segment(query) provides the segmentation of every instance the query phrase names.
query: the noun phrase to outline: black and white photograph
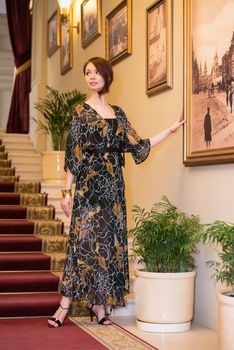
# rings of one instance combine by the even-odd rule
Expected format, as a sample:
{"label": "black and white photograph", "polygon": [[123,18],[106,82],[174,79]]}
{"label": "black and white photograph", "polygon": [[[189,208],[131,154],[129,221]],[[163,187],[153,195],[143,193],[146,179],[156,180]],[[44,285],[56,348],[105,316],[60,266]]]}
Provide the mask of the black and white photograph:
{"label": "black and white photograph", "polygon": [[185,89],[187,117],[188,116],[186,135],[186,146],[185,163],[190,165],[197,164],[205,164],[234,161],[234,118],[233,101],[234,83],[233,79],[234,73],[234,67],[232,62],[234,53],[234,28],[233,24],[234,2],[227,0],[220,0],[213,3],[207,0],[194,0],[186,7],[188,19],[190,18],[185,45],[187,49],[186,54],[186,68],[188,71]]}

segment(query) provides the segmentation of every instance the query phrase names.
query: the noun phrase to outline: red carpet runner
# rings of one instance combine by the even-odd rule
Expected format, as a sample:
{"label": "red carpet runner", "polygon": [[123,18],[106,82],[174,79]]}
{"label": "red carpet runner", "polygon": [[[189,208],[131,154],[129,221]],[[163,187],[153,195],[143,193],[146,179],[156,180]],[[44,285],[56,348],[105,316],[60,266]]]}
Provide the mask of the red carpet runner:
{"label": "red carpet runner", "polygon": [[[59,220],[55,220],[55,211],[53,207],[47,205],[47,194],[40,193],[40,183],[20,183],[14,175],[14,169],[10,169],[11,163],[7,158],[7,154],[4,151],[4,146],[0,145],[0,150],[0,317],[45,316],[53,314],[57,307],[60,299],[58,292],[61,271],[63,267],[66,245],[66,238],[62,236],[63,230],[63,223]],[[31,321],[26,319],[27,326],[18,334],[28,334]],[[18,326],[11,328],[11,338],[14,339]],[[2,330],[1,328],[0,345],[2,340]],[[4,349],[7,349],[7,344],[4,344]],[[5,327],[9,324],[6,320]],[[38,343],[42,340],[40,336]],[[26,346],[21,348],[26,350]]]}
{"label": "red carpet runner", "polygon": [[75,325],[72,321],[66,319],[62,327],[55,329],[49,328],[47,325],[47,320],[43,318],[37,319],[26,319],[4,320],[0,320],[0,327],[1,331],[0,342],[0,349],[9,350],[17,349],[18,350],[60,350],[106,350],[110,349],[101,344],[101,343],[79,327]]}

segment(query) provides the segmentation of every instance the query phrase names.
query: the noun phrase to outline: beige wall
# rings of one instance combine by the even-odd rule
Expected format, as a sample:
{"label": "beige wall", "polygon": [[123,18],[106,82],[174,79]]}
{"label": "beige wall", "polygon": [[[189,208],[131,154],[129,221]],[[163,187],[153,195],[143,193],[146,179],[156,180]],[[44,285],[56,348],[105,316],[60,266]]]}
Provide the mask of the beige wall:
{"label": "beige wall", "polygon": [[[183,142],[183,134],[182,129],[153,150],[147,161],[139,166],[135,166],[132,159],[127,155],[127,164],[124,170],[127,190],[127,198],[129,217],[129,225],[132,225],[130,209],[136,203],[148,208],[164,194],[181,209],[189,213],[199,214],[203,222],[209,222],[218,219],[233,221],[233,200],[234,196],[233,175],[233,165],[208,166],[191,168],[185,168],[182,162]],[[110,102],[121,106],[126,112],[129,119],[142,137],[148,137],[169,126],[181,112],[183,97],[183,0],[174,0],[173,19],[173,88],[150,97],[145,94],[145,29],[146,25],[145,10],[154,0],[133,0],[133,13],[132,34],[133,42],[132,55],[115,65],[114,70],[115,78],[110,96]],[[85,50],[81,48],[81,36],[73,30],[73,68],[64,76],[60,75],[60,50],[47,60],[47,84],[63,91],[75,88],[85,91],[82,69],[83,64],[90,56],[105,56],[105,16],[121,1],[117,0],[102,0],[102,35],[89,46]],[[209,278],[211,273],[205,266],[205,261],[215,256],[215,248],[201,247],[201,254],[197,257],[198,269],[196,292],[195,317],[202,324],[211,328],[216,328],[217,310],[215,292],[217,288]],[[74,0],[73,5],[75,23],[80,17],[80,0]],[[54,11],[57,5],[57,0],[48,0],[48,19]],[[43,34],[46,41],[46,29]]]}

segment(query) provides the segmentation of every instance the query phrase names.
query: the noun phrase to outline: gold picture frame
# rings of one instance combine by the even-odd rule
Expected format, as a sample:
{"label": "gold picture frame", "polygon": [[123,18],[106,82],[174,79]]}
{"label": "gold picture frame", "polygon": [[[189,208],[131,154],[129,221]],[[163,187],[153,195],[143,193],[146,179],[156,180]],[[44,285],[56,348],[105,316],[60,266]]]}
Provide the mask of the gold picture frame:
{"label": "gold picture frame", "polygon": [[51,16],[48,21],[47,30],[47,53],[48,57],[51,57],[57,50],[60,46],[60,14],[58,8]]}
{"label": "gold picture frame", "polygon": [[61,22],[61,51],[60,49],[61,58],[60,56],[61,62],[61,74],[63,75],[65,74],[72,68],[73,64],[73,34],[72,30],[73,28],[72,11],[71,9],[68,16],[63,18]]}
{"label": "gold picture frame", "polygon": [[132,0],[124,0],[117,6],[106,16],[105,23],[105,28],[106,54],[106,58],[111,64],[119,62],[122,59],[128,56],[132,53]]}
{"label": "gold picture frame", "polygon": [[184,166],[196,166],[213,164],[228,163],[234,162],[234,126],[233,121],[234,113],[232,106],[234,87],[234,68],[230,61],[234,54],[234,49],[232,43],[234,39],[233,22],[234,5],[227,1],[216,2],[215,5],[209,0],[186,0],[184,3],[184,112],[187,118],[184,130]]}
{"label": "gold picture frame", "polygon": [[149,96],[166,89],[171,88],[173,84],[172,79],[172,52],[173,48],[172,33],[172,0],[158,0],[146,9],[146,94]]}
{"label": "gold picture frame", "polygon": [[81,5],[81,39],[82,47],[85,48],[101,35],[101,0],[84,0]]}

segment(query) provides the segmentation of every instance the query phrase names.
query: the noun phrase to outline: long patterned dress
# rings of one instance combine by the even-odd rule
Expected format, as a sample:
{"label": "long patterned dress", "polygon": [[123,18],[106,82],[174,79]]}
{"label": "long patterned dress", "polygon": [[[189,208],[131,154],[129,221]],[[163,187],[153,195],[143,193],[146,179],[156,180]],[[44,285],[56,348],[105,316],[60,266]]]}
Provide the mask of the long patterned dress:
{"label": "long patterned dress", "polygon": [[95,304],[122,305],[129,288],[126,213],[124,186],[122,171],[123,159],[122,153],[130,151],[137,165],[147,158],[150,150],[150,143],[148,139],[142,140],[131,126],[121,108],[116,106],[112,106],[115,112],[116,119],[104,119],[90,106],[86,103],[79,105],[75,109],[68,133],[65,161],[65,170],[69,169],[76,178],[76,184],[65,268],[61,288],[61,294],[70,298],[75,301],[80,300],[85,300]]}

